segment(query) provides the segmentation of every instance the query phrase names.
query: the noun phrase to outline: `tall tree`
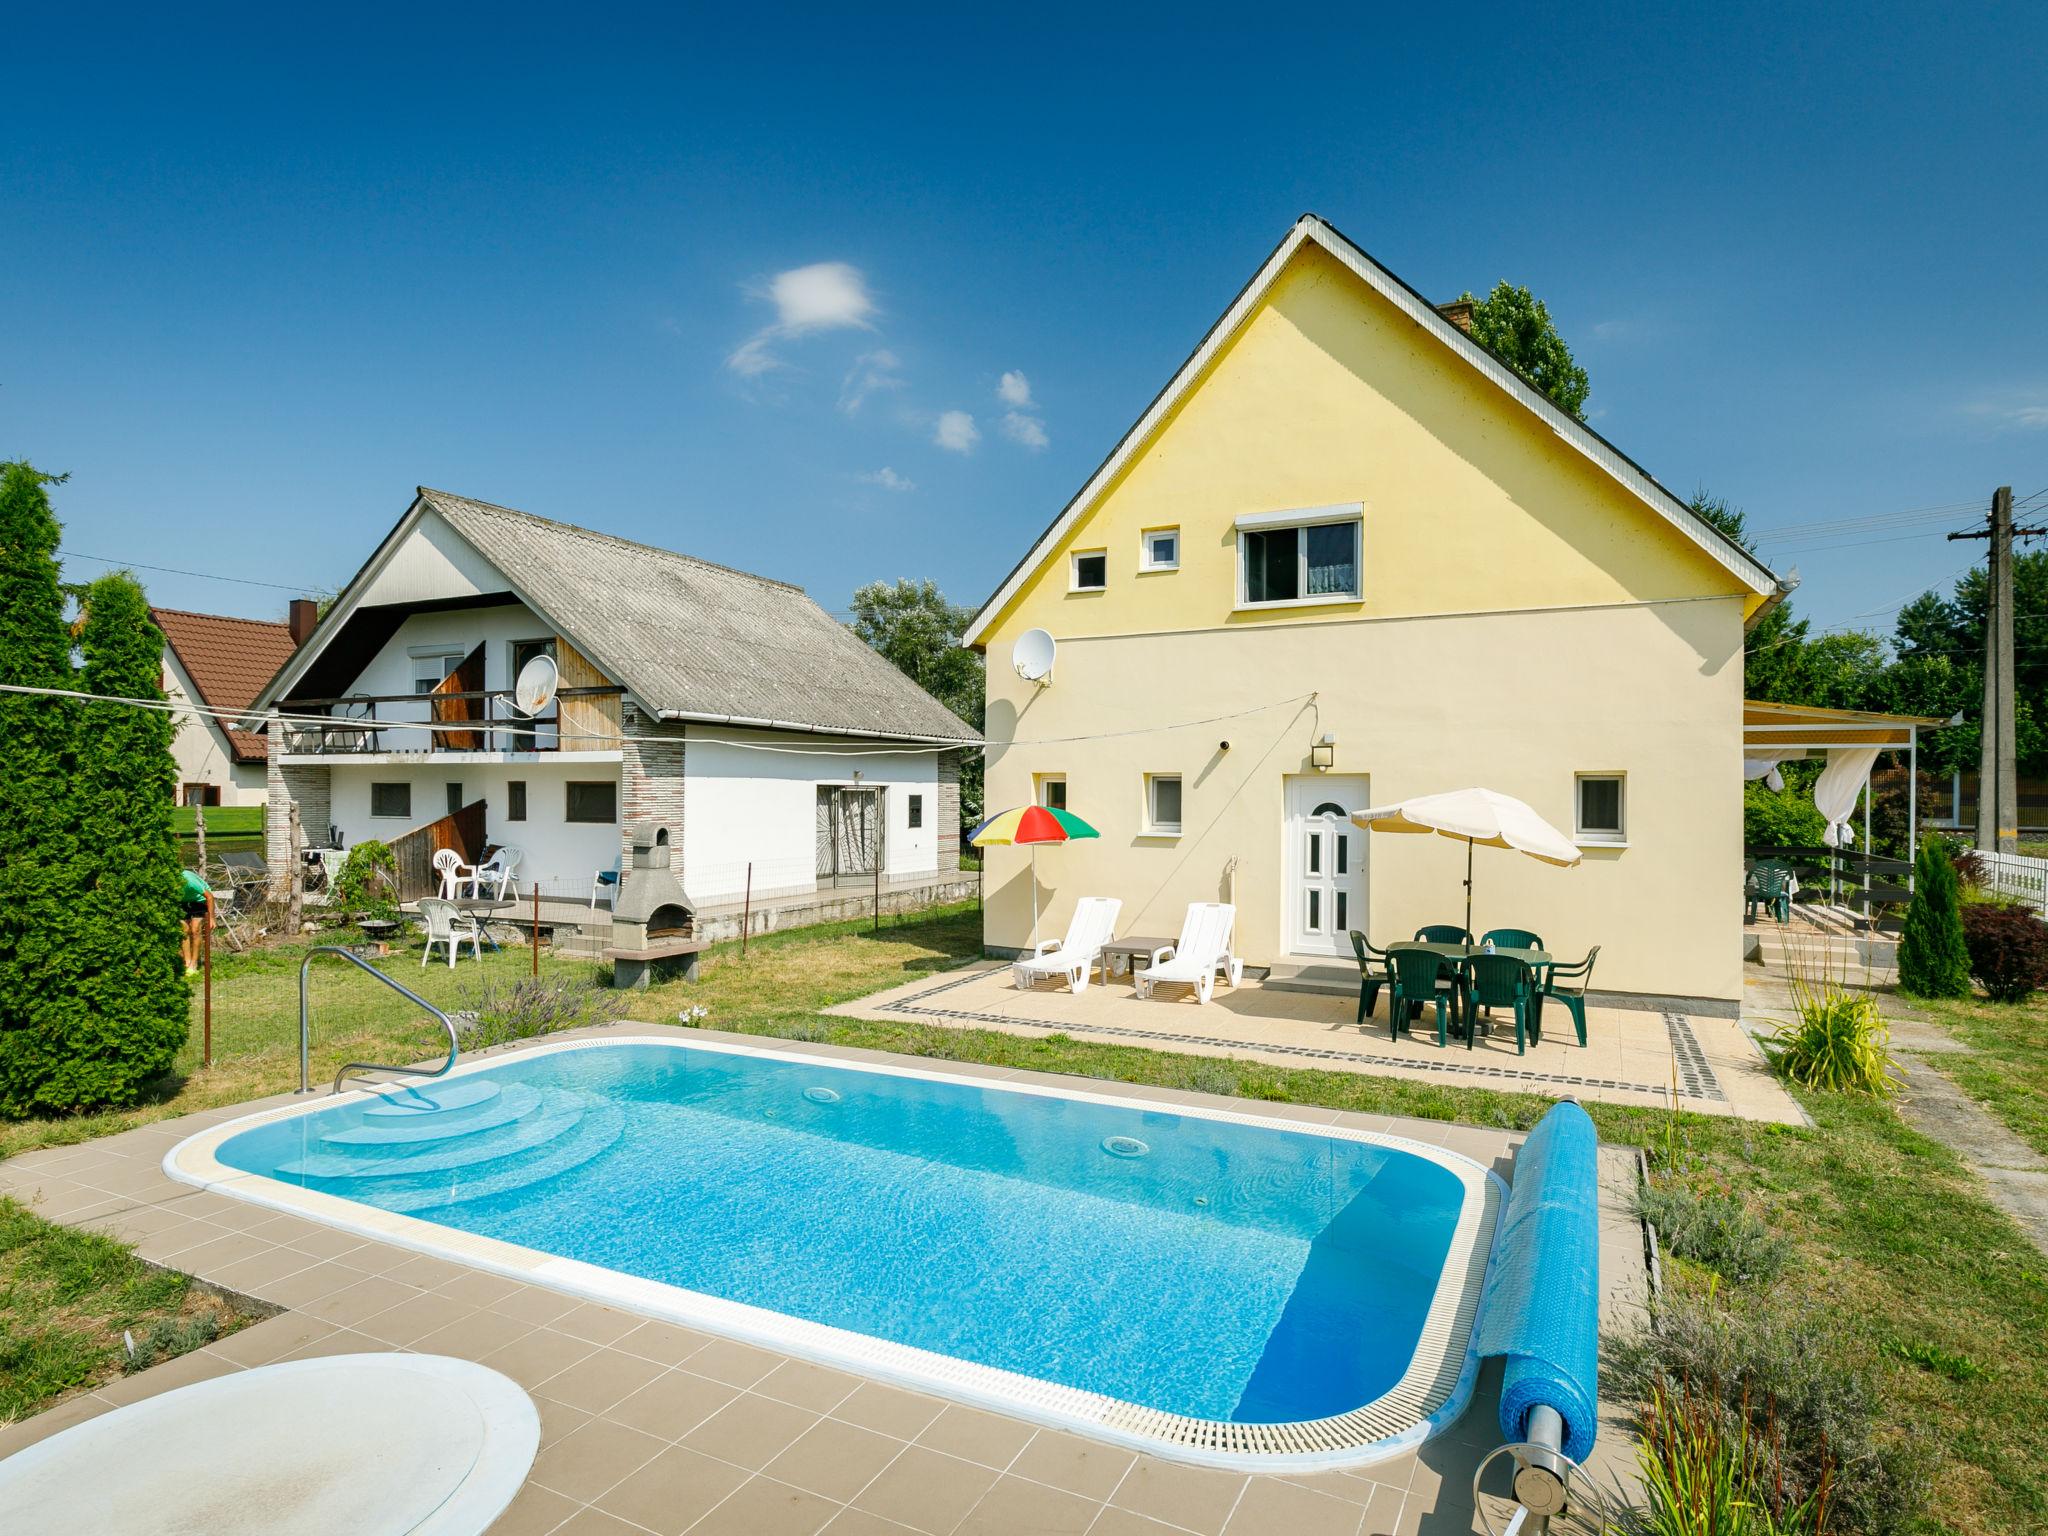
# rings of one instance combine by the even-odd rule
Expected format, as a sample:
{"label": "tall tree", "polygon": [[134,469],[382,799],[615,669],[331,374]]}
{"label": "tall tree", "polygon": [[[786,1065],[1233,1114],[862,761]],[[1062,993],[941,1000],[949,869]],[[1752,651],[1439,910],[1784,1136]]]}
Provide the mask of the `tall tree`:
{"label": "tall tree", "polygon": [[[858,636],[978,732],[985,725],[985,673],[983,657],[959,644],[974,611],[949,602],[934,581],[900,578],[893,583],[876,582],[860,586],[853,595],[851,627]],[[985,762],[979,751],[962,754],[960,777],[961,816],[970,823],[981,819]]]}
{"label": "tall tree", "polygon": [[[177,772],[171,749],[174,720],[164,711],[108,704],[92,706],[77,754],[76,787],[83,844],[93,857],[93,877],[83,903],[85,972],[80,987],[91,1016],[87,1032],[69,1041],[65,1073],[42,1094],[71,1106],[130,1103],[169,1069],[189,1030],[190,999],[180,968],[179,860],[171,818]],[[161,700],[163,638],[151,618],[145,593],[133,577],[123,571],[98,578],[87,591],[80,643],[85,688],[102,698]]]}
{"label": "tall tree", "polygon": [[1547,307],[1526,288],[1502,280],[1484,300],[1474,300],[1469,291],[1461,297],[1474,303],[1472,335],[1507,362],[1520,376],[1573,416],[1581,419],[1590,388],[1587,373],[1579,366],[1548,313]]}
{"label": "tall tree", "polygon": [[[64,699],[0,692],[0,1113],[17,1116],[63,1104],[43,1097],[43,1087],[63,1069],[63,1045],[89,1018],[78,984],[82,897],[86,876],[73,799],[76,706]],[[58,479],[17,461],[0,466],[0,682],[17,687],[68,689],[75,684],[56,555],[61,534],[46,487]]]}

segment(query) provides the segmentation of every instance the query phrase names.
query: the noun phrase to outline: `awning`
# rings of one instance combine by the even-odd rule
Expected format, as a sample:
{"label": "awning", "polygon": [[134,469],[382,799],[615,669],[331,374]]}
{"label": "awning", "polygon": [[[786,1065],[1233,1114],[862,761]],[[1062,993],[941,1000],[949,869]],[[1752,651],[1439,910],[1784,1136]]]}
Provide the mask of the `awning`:
{"label": "awning", "polygon": [[1815,707],[1749,700],[1743,704],[1744,752],[1745,758],[1792,757],[1806,750],[1850,746],[1905,748],[1913,746],[1918,731],[1948,725],[1945,719]]}

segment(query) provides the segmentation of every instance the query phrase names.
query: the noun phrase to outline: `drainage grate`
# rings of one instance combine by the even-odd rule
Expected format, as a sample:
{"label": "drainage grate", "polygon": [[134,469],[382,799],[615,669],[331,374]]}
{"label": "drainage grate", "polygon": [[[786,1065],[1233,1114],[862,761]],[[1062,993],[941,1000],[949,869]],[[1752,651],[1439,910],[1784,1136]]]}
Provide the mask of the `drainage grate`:
{"label": "drainage grate", "polygon": [[1727,1096],[1705,1056],[1687,1016],[1667,1011],[1662,1015],[1677,1066],[1681,1096],[1724,1102]]}

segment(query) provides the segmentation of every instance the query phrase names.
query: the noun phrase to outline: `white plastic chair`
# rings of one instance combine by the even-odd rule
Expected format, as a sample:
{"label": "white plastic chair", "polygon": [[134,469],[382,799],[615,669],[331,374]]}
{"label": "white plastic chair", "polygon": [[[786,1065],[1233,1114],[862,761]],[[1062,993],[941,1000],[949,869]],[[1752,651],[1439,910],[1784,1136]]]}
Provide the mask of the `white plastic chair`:
{"label": "white plastic chair", "polygon": [[600,892],[604,887],[611,886],[615,893],[620,883],[622,864],[622,859],[615,859],[609,870],[599,870],[594,873],[590,909],[595,911]]}
{"label": "white plastic chair", "polygon": [[418,910],[426,925],[426,941],[421,964],[425,968],[437,942],[445,947],[449,969],[454,967],[460,945],[466,938],[471,944],[474,957],[481,961],[481,926],[473,915],[464,913],[449,900],[434,898],[424,898],[418,902]]}
{"label": "white plastic chair", "polygon": [[445,848],[436,851],[431,858],[431,866],[440,878],[440,897],[444,900],[453,900],[461,894],[461,887],[474,873],[470,866],[466,865],[457,851]]}
{"label": "white plastic chair", "polygon": [[514,876],[523,856],[522,849],[500,845],[486,861],[470,870],[467,881],[474,895],[480,898],[484,896],[486,885],[496,884],[492,899],[505,900],[508,892],[515,901],[519,895]]}
{"label": "white plastic chair", "polygon": [[1194,903],[1189,906],[1178,943],[1153,951],[1147,970],[1136,978],[1137,995],[1148,998],[1159,981],[1195,986],[1198,1003],[1205,1004],[1211,999],[1219,973],[1235,988],[1241,983],[1242,961],[1231,955],[1229,947],[1235,921],[1235,906],[1225,903]]}
{"label": "white plastic chair", "polygon": [[1064,977],[1075,994],[1084,993],[1089,984],[1089,972],[1103,963],[1102,948],[1112,940],[1121,905],[1120,900],[1109,898],[1082,898],[1077,904],[1065,939],[1042,941],[1032,953],[1013,962],[1013,977],[1016,987],[1026,990],[1039,980],[1054,976]]}

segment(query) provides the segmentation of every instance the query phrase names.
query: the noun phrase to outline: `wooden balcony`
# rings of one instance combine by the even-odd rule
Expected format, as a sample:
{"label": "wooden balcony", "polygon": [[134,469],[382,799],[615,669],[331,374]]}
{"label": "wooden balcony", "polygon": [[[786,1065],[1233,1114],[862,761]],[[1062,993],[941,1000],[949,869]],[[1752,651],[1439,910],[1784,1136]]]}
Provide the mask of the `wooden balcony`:
{"label": "wooden balcony", "polygon": [[510,752],[615,751],[621,746],[623,688],[613,685],[561,687],[549,712],[532,718],[519,711],[509,689],[438,690],[427,694],[382,695],[358,694],[337,698],[283,700],[280,749],[284,755],[356,756],[423,749],[405,744],[408,738],[425,734],[429,752]]}

